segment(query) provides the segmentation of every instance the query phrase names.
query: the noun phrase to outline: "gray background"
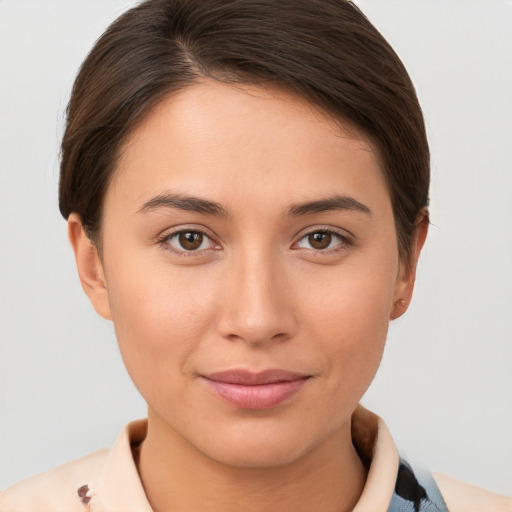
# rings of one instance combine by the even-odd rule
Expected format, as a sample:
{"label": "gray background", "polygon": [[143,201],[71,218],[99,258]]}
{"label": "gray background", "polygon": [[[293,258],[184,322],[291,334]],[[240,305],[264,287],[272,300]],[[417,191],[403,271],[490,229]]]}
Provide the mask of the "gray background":
{"label": "gray background", "polygon": [[[392,324],[383,364],[363,403],[384,416],[402,452],[412,460],[502,493],[512,494],[512,92],[512,3],[507,0],[361,0],[358,4],[394,46],[411,73],[424,109],[432,149],[433,175],[431,211],[433,224],[419,271],[415,300],[406,316]],[[125,373],[116,345],[112,326],[95,315],[79,285],[64,223],[57,211],[58,144],[62,131],[62,119],[72,80],[83,57],[107,24],[133,2],[118,0],[2,0],[0,8],[0,489],[28,476],[112,443],[124,422],[145,415],[144,404]]]}

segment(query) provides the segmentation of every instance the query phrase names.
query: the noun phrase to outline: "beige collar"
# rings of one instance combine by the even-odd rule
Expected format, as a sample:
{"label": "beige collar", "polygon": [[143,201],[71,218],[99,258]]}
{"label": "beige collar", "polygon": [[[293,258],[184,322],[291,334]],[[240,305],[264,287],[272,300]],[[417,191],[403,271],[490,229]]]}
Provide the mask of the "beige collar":
{"label": "beige collar", "polygon": [[[153,512],[147,499],[133,457],[133,451],[145,438],[147,431],[147,420],[137,420],[126,425],[109,451],[103,470],[96,481],[97,486],[91,485],[91,493],[94,497],[88,507],[90,512],[110,512],[114,510],[122,510],[126,512]],[[388,429],[382,419],[359,405],[354,414],[352,420],[352,431],[353,441],[361,457],[369,466],[368,477],[360,499],[353,512],[386,512],[393,494],[399,462],[398,454]]]}
{"label": "beige collar", "polygon": [[132,447],[138,446],[145,439],[147,432],[147,420],[137,420],[131,422],[124,427],[109,452],[104,469],[98,480],[99,485],[96,491],[91,487],[94,498],[90,504],[90,512],[111,512],[116,509],[125,512],[153,512],[148,501],[134,461]]}
{"label": "beige collar", "polygon": [[387,426],[381,418],[359,405],[352,417],[352,439],[361,458],[369,464],[369,470],[364,488],[361,497],[352,512],[387,512],[394,491],[399,465],[399,456],[397,450]]}

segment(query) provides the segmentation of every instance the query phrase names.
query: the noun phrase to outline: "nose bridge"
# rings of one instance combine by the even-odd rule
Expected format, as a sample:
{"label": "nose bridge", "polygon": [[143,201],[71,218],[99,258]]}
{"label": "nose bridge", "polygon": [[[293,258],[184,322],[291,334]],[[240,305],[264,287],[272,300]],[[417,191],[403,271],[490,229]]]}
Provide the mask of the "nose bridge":
{"label": "nose bridge", "polygon": [[241,339],[251,343],[261,343],[267,341],[286,338],[292,333],[294,325],[293,314],[289,297],[290,291],[286,292],[285,278],[279,258],[274,255],[271,249],[252,246],[233,254],[227,278],[225,300],[220,321],[220,329],[223,336],[232,339]]}

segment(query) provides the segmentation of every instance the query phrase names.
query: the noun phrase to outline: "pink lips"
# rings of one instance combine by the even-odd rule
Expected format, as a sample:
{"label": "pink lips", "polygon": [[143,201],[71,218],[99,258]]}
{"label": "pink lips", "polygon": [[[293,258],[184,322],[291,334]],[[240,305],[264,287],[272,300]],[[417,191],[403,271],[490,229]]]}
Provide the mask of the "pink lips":
{"label": "pink lips", "polygon": [[311,376],[280,370],[269,370],[257,373],[253,373],[245,370],[231,370],[202,376],[210,389],[231,404],[244,409],[268,409],[276,406],[299,391]]}

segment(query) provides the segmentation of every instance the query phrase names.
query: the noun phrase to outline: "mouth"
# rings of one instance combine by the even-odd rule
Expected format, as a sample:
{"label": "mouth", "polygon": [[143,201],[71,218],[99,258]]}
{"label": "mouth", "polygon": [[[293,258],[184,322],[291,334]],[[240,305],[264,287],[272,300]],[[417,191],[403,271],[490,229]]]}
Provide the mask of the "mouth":
{"label": "mouth", "polygon": [[277,370],[273,369],[255,373],[245,370],[231,370],[209,374],[201,376],[211,391],[225,401],[238,408],[245,409],[269,409],[277,406],[297,393],[312,376],[283,370]]}

